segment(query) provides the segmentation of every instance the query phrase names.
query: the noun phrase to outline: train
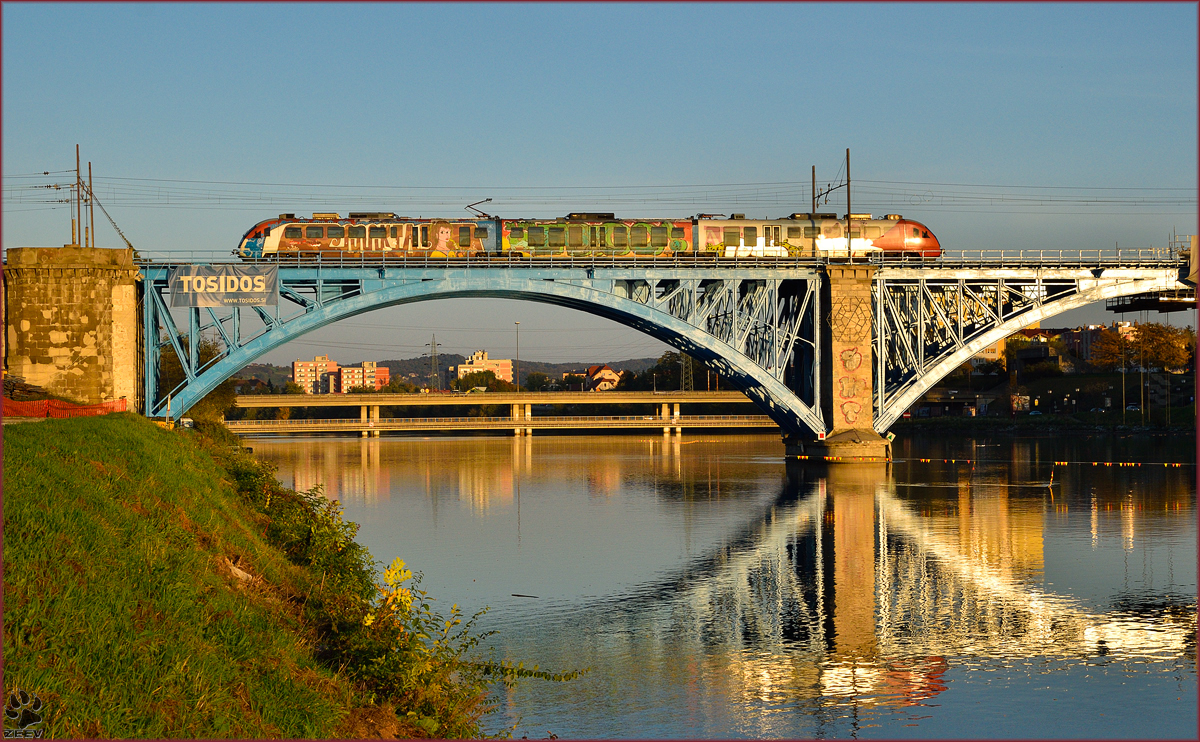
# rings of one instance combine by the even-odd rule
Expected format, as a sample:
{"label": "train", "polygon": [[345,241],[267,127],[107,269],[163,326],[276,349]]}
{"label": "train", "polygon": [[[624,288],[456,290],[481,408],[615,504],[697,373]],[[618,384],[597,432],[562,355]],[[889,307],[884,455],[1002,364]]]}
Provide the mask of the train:
{"label": "train", "polygon": [[744,214],[719,215],[703,214],[681,219],[617,219],[613,213],[574,212],[557,219],[514,219],[482,216],[462,219],[410,218],[387,212],[350,212],[345,219],[337,213],[314,213],[309,219],[288,213],[259,222],[245,233],[235,254],[249,260],[294,256],[299,259],[350,255],[367,259],[394,256],[440,258],[568,258],[591,257],[640,258],[703,257],[732,258],[846,258],[877,255],[935,259],[943,253],[937,237],[923,224],[894,213],[876,219],[870,214],[851,214],[839,220],[834,213],[795,213],[780,219],[747,219]]}

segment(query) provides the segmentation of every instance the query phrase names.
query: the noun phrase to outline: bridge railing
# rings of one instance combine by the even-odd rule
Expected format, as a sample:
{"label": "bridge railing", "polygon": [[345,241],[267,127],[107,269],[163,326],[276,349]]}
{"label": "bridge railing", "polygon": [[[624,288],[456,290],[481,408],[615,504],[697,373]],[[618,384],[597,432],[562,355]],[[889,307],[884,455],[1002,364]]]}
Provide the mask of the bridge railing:
{"label": "bridge railing", "polygon": [[1085,268],[1108,267],[1160,267],[1184,264],[1188,255],[1173,248],[1142,248],[1066,249],[1007,250],[1003,249],[947,250],[938,258],[933,260],[907,256],[873,256],[870,262],[876,265],[890,267],[909,266],[914,267],[991,268],[1048,267],[1063,268],[1076,267]]}
{"label": "bridge railing", "polygon": [[[709,254],[622,256],[540,256],[526,257],[511,253],[503,256],[434,257],[400,252],[369,256],[361,253],[314,254],[278,253],[252,260],[245,260],[233,254],[207,251],[179,251],[175,252],[143,252],[137,262],[143,265],[175,265],[195,263],[250,263],[283,267],[374,268],[485,268],[511,267],[579,269],[610,268],[780,268],[813,267],[828,263],[845,264],[847,259],[801,256],[777,257],[720,257]],[[857,257],[852,261],[890,267],[964,268],[975,267],[1160,267],[1185,263],[1188,254],[1176,246],[1166,247],[1083,249],[1005,249],[945,250],[939,258],[883,254]]]}
{"label": "bridge railing", "polygon": [[245,259],[230,254],[199,251],[144,252],[136,262],[143,265],[178,265],[196,263],[273,265],[284,268],[294,267],[301,268],[323,267],[332,268],[488,268],[515,267],[569,269],[616,268],[673,268],[684,267],[709,268],[756,267],[760,268],[814,266],[824,262],[819,258],[798,256],[780,257],[722,257],[704,254],[621,256],[523,256],[513,253],[491,256],[438,257],[400,252],[368,255],[350,252],[327,254],[276,253],[261,258]]}

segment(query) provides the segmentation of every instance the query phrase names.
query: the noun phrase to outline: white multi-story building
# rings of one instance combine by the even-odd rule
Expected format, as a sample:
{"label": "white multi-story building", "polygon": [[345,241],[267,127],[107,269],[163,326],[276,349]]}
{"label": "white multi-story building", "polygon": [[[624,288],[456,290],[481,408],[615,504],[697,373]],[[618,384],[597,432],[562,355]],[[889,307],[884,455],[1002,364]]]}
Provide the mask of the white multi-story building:
{"label": "white multi-story building", "polygon": [[487,351],[479,350],[457,366],[457,378],[461,379],[468,374],[485,371],[492,371],[496,378],[511,383],[513,382],[513,363],[511,359],[489,359]]}

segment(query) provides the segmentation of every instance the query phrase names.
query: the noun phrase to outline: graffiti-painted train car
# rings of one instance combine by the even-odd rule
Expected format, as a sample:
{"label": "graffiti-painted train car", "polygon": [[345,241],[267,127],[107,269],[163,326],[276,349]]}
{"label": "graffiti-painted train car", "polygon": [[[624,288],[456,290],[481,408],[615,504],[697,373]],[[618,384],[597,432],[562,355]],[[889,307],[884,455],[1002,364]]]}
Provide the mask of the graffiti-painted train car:
{"label": "graffiti-painted train car", "polygon": [[286,254],[300,259],[349,255],[367,258],[391,255],[437,258],[560,258],[609,256],[635,258],[675,257],[766,258],[842,258],[883,254],[932,258],[942,255],[940,243],[925,225],[893,213],[877,219],[868,214],[852,214],[841,220],[831,213],[797,213],[781,219],[747,219],[744,214],[732,214],[728,218],[702,214],[690,219],[619,219],[612,213],[575,212],[558,219],[416,219],[388,213],[351,212],[346,219],[334,213],[314,213],[310,219],[287,213],[255,225],[245,235],[236,253],[249,260]]}
{"label": "graffiti-painted train car", "polygon": [[388,213],[351,212],[346,219],[335,213],[314,213],[312,218],[298,217],[294,214],[283,214],[255,225],[244,236],[237,253],[246,258],[260,258],[273,255],[295,255],[299,257],[354,255],[368,257],[397,254],[437,257],[463,257],[498,253],[500,223],[496,220],[475,220],[415,219]]}

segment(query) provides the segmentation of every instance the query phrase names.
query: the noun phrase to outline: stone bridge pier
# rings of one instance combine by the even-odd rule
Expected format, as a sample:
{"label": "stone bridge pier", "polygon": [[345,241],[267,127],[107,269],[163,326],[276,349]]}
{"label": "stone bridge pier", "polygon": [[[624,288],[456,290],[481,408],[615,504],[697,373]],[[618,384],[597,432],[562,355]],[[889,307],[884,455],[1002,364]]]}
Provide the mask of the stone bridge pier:
{"label": "stone bridge pier", "polygon": [[820,334],[820,408],[824,419],[831,424],[823,439],[813,440],[785,438],[787,455],[848,458],[883,458],[890,455],[890,442],[873,429],[873,356],[872,299],[874,265],[827,265],[821,290],[823,306],[827,307]]}
{"label": "stone bridge pier", "polygon": [[140,305],[136,283],[141,279],[130,249],[96,249],[70,245],[59,248],[15,248],[7,250],[3,276],[4,337],[2,349],[5,375],[17,376],[54,394],[89,404],[125,399],[131,412],[142,409],[140,369]]}

